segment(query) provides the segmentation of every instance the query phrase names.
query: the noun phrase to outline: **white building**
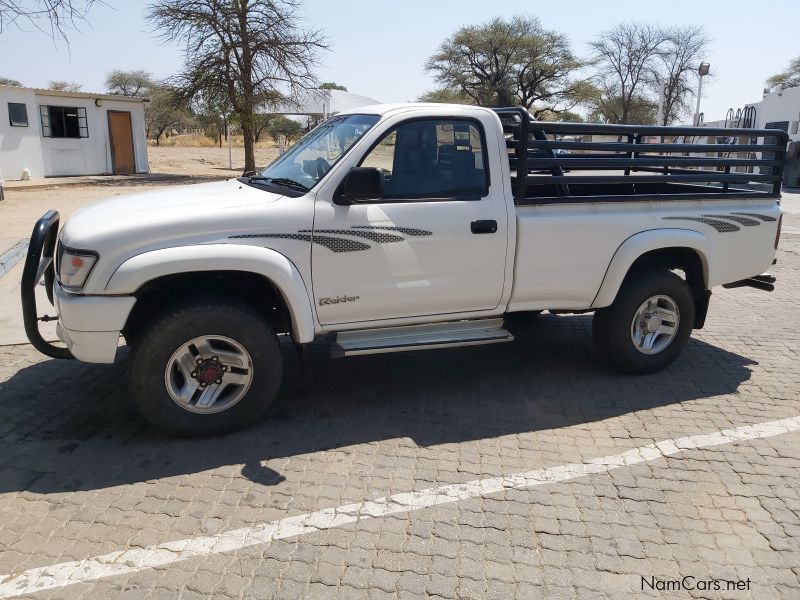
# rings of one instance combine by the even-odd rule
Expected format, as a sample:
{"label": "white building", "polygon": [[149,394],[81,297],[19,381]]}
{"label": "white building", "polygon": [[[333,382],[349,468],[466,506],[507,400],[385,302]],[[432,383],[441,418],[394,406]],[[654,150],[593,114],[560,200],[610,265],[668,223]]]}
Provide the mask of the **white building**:
{"label": "white building", "polygon": [[706,121],[702,124],[707,127],[740,127],[761,129],[766,128],[775,128],[784,130],[788,133],[790,142],[800,142],[800,87],[793,87],[781,91],[765,92],[761,101],[747,104],[740,110],[729,109],[726,118],[713,121]]}
{"label": "white building", "polygon": [[[729,109],[725,119],[704,122],[702,125],[706,127],[759,129],[779,129],[788,133],[789,139],[783,165],[783,186],[788,187],[800,187],[800,87],[793,87],[781,91],[765,92],[761,101],[747,104],[741,109]],[[728,138],[721,142],[717,136],[706,139],[696,139],[699,143],[736,143],[737,138]]]}
{"label": "white building", "polygon": [[760,102],[752,104],[756,109],[756,127],[778,128],[786,130],[791,141],[800,142],[800,87],[793,87],[781,91],[765,93]]}
{"label": "white building", "polygon": [[24,178],[23,172],[34,178],[59,176],[145,173],[149,172],[144,116],[145,99],[111,95],[76,92],[65,92],[0,85],[0,179],[15,180]]}

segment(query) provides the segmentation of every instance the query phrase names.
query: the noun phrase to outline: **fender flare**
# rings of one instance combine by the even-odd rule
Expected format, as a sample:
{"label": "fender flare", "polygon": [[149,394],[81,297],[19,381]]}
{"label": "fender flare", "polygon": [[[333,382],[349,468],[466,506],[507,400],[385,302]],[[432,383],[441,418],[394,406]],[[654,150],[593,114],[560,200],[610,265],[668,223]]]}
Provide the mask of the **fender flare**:
{"label": "fender flare", "polygon": [[704,281],[707,289],[713,279],[709,271],[710,259],[710,246],[708,238],[703,234],[694,230],[669,228],[648,230],[638,233],[628,238],[619,246],[611,260],[599,289],[590,308],[602,308],[612,304],[629,269],[639,257],[650,251],[668,248],[689,248],[695,250],[699,256],[703,267]]}
{"label": "fender flare", "polygon": [[148,282],[160,277],[182,273],[208,271],[244,271],[261,275],[273,283],[282,296],[289,310],[292,326],[292,337],[298,343],[307,343],[313,341],[315,333],[313,309],[308,291],[299,270],[288,258],[272,249],[242,244],[205,244],[201,245],[174,247],[150,251],[135,256],[127,260],[118,267],[107,283],[104,293],[118,295],[131,295]]}

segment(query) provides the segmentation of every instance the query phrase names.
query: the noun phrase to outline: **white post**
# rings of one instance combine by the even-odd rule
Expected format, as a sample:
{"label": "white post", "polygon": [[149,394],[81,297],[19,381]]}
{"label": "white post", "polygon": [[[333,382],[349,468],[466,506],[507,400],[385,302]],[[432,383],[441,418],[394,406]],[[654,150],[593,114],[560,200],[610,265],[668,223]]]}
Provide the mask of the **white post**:
{"label": "white post", "polygon": [[664,116],[665,86],[665,82],[662,80],[659,85],[659,97],[658,110],[657,125],[662,125]]}
{"label": "white post", "polygon": [[230,123],[226,123],[226,134],[228,142],[228,150],[229,166],[229,170],[232,170],[232,143],[230,127]]}
{"label": "white post", "polygon": [[700,104],[702,91],[703,75],[699,75],[699,82],[698,86],[696,107],[693,124],[695,127],[699,126]]}
{"label": "white post", "polygon": [[323,120],[327,120],[329,116],[330,109],[330,105],[331,91],[329,90],[323,90],[322,102],[323,114]]}

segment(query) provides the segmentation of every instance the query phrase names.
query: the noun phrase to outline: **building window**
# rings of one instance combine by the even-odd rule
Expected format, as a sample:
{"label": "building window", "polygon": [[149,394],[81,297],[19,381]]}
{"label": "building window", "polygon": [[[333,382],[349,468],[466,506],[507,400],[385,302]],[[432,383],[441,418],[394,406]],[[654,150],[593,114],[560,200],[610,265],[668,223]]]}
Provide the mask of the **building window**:
{"label": "building window", "polygon": [[61,138],[88,138],[88,131],[86,109],[82,107],[44,106],[40,106],[42,132],[44,137]]}
{"label": "building window", "polygon": [[30,124],[28,122],[27,107],[25,103],[13,103],[9,102],[8,105],[10,124],[11,126],[26,127]]}

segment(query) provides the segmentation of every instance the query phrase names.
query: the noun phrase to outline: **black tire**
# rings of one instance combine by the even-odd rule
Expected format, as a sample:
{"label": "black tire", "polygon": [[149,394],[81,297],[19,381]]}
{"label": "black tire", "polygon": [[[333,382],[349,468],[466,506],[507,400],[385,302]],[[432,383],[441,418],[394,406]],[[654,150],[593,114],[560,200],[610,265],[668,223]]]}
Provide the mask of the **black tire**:
{"label": "black tire", "polygon": [[[186,436],[201,436],[218,434],[237,430],[254,423],[276,400],[282,381],[282,355],[276,334],[265,317],[246,305],[224,299],[211,298],[184,302],[157,315],[139,337],[132,352],[129,376],[129,391],[145,417],[159,428],[173,435]],[[246,392],[237,402],[221,412],[202,414],[190,411],[180,406],[169,394],[165,380],[165,373],[169,359],[182,345],[195,338],[206,335],[227,337],[242,346],[251,357],[252,379]]]}
{"label": "black tire", "polygon": [[[677,358],[688,341],[693,327],[695,312],[695,305],[692,293],[687,283],[680,276],[668,271],[659,271],[649,273],[633,274],[623,285],[612,305],[596,311],[593,320],[593,336],[596,346],[605,360],[622,372],[634,374],[650,373],[664,368]],[[676,334],[664,349],[654,354],[646,354],[638,350],[633,341],[631,333],[633,319],[638,309],[647,299],[658,295],[668,296],[677,306],[680,317]]]}

